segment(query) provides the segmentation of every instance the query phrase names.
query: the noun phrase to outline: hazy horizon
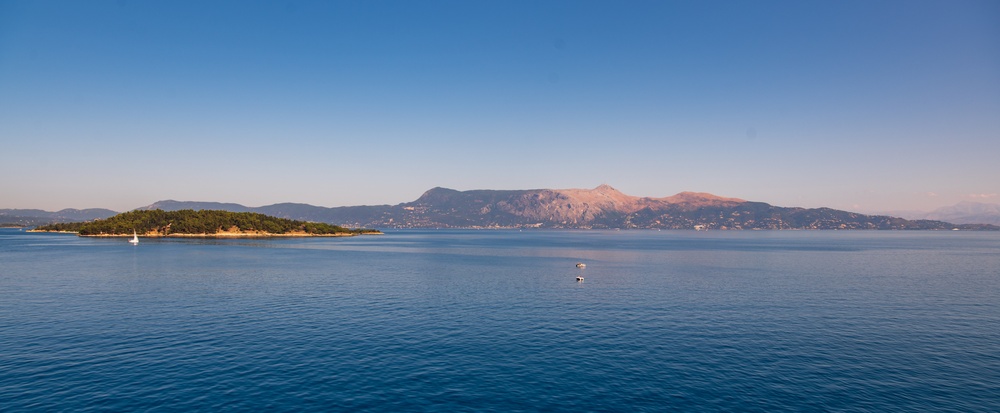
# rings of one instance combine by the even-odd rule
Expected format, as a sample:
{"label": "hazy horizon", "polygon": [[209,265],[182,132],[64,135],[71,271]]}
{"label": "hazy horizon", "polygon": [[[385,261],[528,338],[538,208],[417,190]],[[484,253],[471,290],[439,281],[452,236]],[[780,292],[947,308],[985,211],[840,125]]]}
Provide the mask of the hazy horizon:
{"label": "hazy horizon", "polygon": [[263,206],[287,201],[327,207],[408,203],[437,185],[458,190],[486,189],[591,188],[606,183],[629,195],[659,198],[690,190],[784,206],[825,207],[862,212],[930,210],[964,201],[1000,203],[1000,3],[991,1],[783,2],[445,2],[187,2],[71,1],[25,2],[0,0],[0,176],[0,208],[25,209],[103,208],[122,211],[169,199]]}

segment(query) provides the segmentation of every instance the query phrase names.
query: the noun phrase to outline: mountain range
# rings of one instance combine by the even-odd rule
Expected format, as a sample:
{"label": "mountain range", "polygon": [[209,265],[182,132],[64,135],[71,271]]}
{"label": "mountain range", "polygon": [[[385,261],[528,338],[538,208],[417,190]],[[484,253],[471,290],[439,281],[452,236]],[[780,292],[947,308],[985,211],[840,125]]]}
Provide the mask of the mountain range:
{"label": "mountain range", "polygon": [[[607,185],[591,189],[478,190],[462,191],[438,187],[428,190],[415,201],[393,205],[325,207],[294,203],[284,203],[251,208],[239,204],[210,202],[160,201],[138,209],[160,209],[168,211],[187,209],[209,209],[236,212],[255,212],[277,217],[304,221],[323,222],[349,227],[376,228],[560,228],[609,229],[613,228],[692,229],[1000,229],[997,225],[985,225],[981,222],[950,223],[939,220],[917,219],[911,220],[883,215],[869,215],[826,208],[806,208],[784,207],[696,192],[685,192],[662,198],[639,197],[627,195]],[[84,210],[93,212],[85,220],[115,215],[111,210]],[[72,214],[64,210],[51,216],[61,219]],[[5,211],[27,211],[23,210],[0,210],[0,221],[4,221]]]}
{"label": "mountain range", "polygon": [[938,220],[950,222],[958,224],[969,224],[974,223],[985,224],[1000,225],[1000,204],[996,204],[966,201],[962,201],[955,205],[942,207],[929,212],[915,211],[902,211],[886,214],[898,216],[908,219],[921,219]]}
{"label": "mountain range", "polygon": [[34,226],[52,223],[63,222],[72,222],[87,221],[106,218],[119,213],[108,209],[64,209],[59,211],[53,212],[35,209],[0,209],[0,224],[6,225],[29,226]]}

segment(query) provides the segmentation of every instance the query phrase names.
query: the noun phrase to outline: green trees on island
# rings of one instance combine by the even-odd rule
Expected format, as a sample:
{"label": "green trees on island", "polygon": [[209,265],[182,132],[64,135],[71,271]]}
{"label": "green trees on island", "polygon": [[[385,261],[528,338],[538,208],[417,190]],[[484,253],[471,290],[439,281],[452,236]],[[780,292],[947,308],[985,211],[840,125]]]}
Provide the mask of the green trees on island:
{"label": "green trees on island", "polygon": [[325,223],[307,222],[273,217],[258,213],[244,212],[232,212],[217,210],[184,210],[174,211],[152,210],[137,210],[119,214],[106,219],[79,223],[62,223],[40,226],[35,230],[77,232],[81,235],[131,235],[134,230],[140,234],[155,233],[165,236],[172,234],[199,234],[212,235],[220,232],[233,230],[238,232],[277,235],[300,233],[319,235],[377,233],[377,231],[360,229],[353,230]]}

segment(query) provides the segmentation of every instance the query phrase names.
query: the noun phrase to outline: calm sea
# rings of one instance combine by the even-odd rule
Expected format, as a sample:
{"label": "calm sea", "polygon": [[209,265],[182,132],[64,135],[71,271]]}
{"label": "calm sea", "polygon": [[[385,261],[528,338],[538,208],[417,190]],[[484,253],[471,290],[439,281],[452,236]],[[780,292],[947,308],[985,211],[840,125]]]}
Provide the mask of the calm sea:
{"label": "calm sea", "polygon": [[573,411],[739,411],[1000,412],[1000,232],[749,231],[745,232],[641,231],[402,231],[366,237],[264,240],[148,240],[132,247],[123,239],[92,239],[0,229],[0,411]]}

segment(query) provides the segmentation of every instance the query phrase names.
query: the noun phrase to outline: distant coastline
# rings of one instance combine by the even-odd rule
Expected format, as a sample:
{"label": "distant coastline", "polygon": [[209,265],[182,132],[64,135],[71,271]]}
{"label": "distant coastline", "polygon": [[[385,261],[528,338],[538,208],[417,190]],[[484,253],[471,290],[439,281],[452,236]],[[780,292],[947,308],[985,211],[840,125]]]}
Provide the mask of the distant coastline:
{"label": "distant coastline", "polygon": [[[317,237],[351,237],[359,235],[384,235],[383,232],[376,230],[366,230],[366,231],[354,233],[344,233],[314,234],[301,232],[291,233],[276,234],[261,232],[220,232],[211,234],[207,233],[171,233],[166,235],[157,233],[148,233],[138,234],[143,238],[193,238],[216,239],[251,238],[261,239],[268,238],[294,238]],[[75,231],[67,231],[41,230],[33,229],[26,232],[43,233],[50,233],[73,234],[81,237],[94,238],[131,238],[132,234],[80,234]]]}
{"label": "distant coastline", "polygon": [[[0,221],[27,226],[35,225],[52,226],[62,223],[84,221],[90,224],[82,234],[113,233],[131,235],[133,229],[141,232],[158,229],[166,233],[209,234],[236,226],[242,230],[263,231],[275,234],[302,229],[309,233],[355,231],[344,227],[321,229],[319,223],[360,228],[385,228],[551,229],[765,230],[954,230],[999,231],[1000,222],[1000,205],[963,206],[964,214],[954,215],[954,222],[941,221],[928,216],[911,219],[887,215],[872,215],[829,208],[786,207],[698,192],[684,192],[661,198],[640,197],[627,195],[605,184],[592,189],[477,190],[461,191],[438,187],[430,189],[415,201],[393,205],[348,206],[327,208],[304,204],[284,203],[255,207],[229,203],[207,202],[161,201],[129,212],[156,211],[154,221],[137,217],[120,217],[114,225],[105,222],[115,219],[115,211],[94,209],[51,212],[32,210],[0,210]],[[185,212],[185,218],[160,216],[174,212]],[[236,214],[255,213],[259,215],[223,215],[223,211]],[[51,227],[71,231],[77,227]]]}

